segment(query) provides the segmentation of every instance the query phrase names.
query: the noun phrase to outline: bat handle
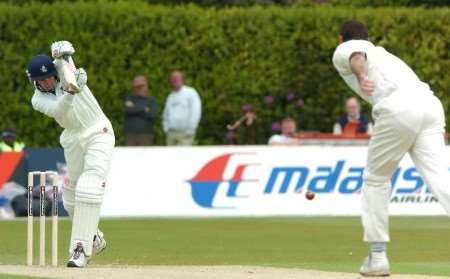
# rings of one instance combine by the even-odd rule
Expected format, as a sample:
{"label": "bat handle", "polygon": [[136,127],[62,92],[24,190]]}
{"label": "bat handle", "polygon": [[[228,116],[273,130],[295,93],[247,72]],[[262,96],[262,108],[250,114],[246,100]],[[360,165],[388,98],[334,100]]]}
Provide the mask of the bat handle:
{"label": "bat handle", "polygon": [[71,64],[71,65],[73,68],[73,70],[76,70],[76,68],[75,64],[71,55],[66,54],[61,57],[70,64]]}

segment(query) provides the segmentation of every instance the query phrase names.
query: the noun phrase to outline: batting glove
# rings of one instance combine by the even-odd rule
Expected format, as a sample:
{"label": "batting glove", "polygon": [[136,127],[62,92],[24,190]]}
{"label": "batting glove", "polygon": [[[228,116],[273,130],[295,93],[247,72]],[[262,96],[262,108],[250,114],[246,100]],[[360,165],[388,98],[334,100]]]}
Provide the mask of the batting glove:
{"label": "batting glove", "polygon": [[56,58],[60,58],[65,55],[72,56],[75,52],[75,50],[72,45],[69,41],[58,41],[53,43],[52,43],[51,47],[52,57],[56,59]]}

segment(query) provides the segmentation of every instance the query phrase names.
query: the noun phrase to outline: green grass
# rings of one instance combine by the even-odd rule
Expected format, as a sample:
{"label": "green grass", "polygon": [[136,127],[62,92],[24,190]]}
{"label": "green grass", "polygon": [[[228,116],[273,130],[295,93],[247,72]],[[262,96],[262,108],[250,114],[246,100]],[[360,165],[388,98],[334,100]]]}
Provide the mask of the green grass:
{"label": "green grass", "polygon": [[[226,219],[129,219],[105,220],[100,223],[108,243],[108,248],[100,257],[92,259],[94,264],[141,265],[251,265],[285,267],[293,267],[333,271],[356,272],[363,258],[367,253],[367,246],[361,242],[362,230],[359,218],[258,218]],[[442,217],[397,217],[390,220],[392,242],[388,249],[393,272],[438,275],[450,275],[450,220]],[[0,264],[24,264],[26,243],[26,221],[2,221],[0,225]],[[60,222],[59,261],[66,262],[70,223],[66,220]],[[35,240],[38,239],[38,222],[35,226]],[[47,261],[50,261],[50,245],[47,246]],[[51,236],[47,233],[47,245]],[[36,240],[35,253],[38,251]],[[50,232],[49,223],[46,231]]]}

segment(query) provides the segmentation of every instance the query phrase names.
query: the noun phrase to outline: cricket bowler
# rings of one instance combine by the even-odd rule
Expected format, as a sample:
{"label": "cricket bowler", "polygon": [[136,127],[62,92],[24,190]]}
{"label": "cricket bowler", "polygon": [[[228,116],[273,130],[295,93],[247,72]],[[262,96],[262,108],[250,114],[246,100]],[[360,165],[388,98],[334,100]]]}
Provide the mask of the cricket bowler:
{"label": "cricket bowler", "polygon": [[[51,57],[44,55],[38,55],[31,58],[28,64],[27,73],[34,86],[34,94],[31,101],[34,109],[54,119],[64,129],[60,137],[60,142],[63,148],[68,170],[69,184],[63,186],[62,196],[64,206],[72,221],[71,239],[69,249],[70,257],[67,264],[68,267],[85,267],[92,256],[99,253],[105,249],[106,243],[102,233],[98,229],[100,210],[105,189],[107,175],[115,140],[114,133],[110,122],[103,112],[94,96],[86,84],[87,80],[86,72],[82,68],[76,69],[75,76],[79,91],[69,91],[62,76],[62,69],[58,69]],[[51,49],[52,55],[55,60],[64,57],[71,57],[75,51],[71,43],[67,41],[60,41],[52,44]]]}
{"label": "cricket bowler", "polygon": [[387,244],[390,240],[388,229],[388,209],[391,193],[390,179],[403,156],[408,152],[421,176],[450,216],[450,177],[445,146],[445,119],[443,107],[440,101],[434,94],[427,83],[422,82],[407,64],[381,47],[373,45],[368,39],[368,29],[363,23],[353,20],[343,24],[340,31],[340,42],[333,55],[333,65],[349,87],[373,106],[372,113],[375,123],[373,133],[369,143],[362,193],[362,222],[364,230],[364,241],[370,243],[370,252],[360,268],[360,273],[365,276],[387,276],[391,273],[386,251]]}

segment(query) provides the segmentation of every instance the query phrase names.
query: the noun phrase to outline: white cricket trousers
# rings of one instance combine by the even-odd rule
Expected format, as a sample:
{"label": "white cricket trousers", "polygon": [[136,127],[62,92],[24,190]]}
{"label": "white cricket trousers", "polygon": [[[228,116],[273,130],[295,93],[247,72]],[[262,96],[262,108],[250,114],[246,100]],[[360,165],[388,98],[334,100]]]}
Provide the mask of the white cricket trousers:
{"label": "white cricket trousers", "polygon": [[61,144],[64,149],[64,153],[66,161],[69,181],[63,188],[63,202],[64,206],[72,220],[72,233],[68,252],[72,252],[78,243],[82,243],[85,250],[86,255],[90,256],[92,251],[92,241],[97,229],[102,201],[106,185],[106,180],[109,169],[113,148],[115,143],[115,139],[111,124],[108,120],[104,120],[82,132],[75,132],[65,130],[61,136]]}
{"label": "white cricket trousers", "polygon": [[362,191],[362,221],[364,229],[364,242],[389,242],[388,210],[391,194],[390,178],[405,154],[409,153],[418,171],[433,194],[440,202],[450,216],[450,180],[449,165],[446,156],[444,135],[445,131],[445,119],[443,107],[439,99],[430,92],[421,93],[408,91],[396,91],[375,105],[372,112],[375,123],[373,134],[369,143],[367,163],[364,177],[365,181]]}

